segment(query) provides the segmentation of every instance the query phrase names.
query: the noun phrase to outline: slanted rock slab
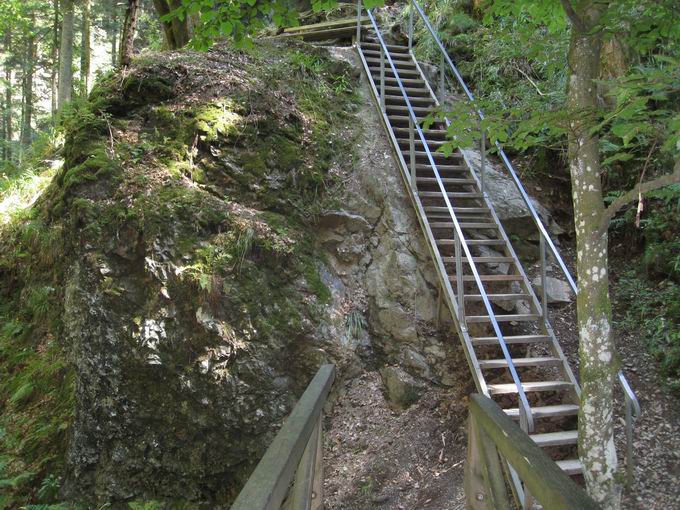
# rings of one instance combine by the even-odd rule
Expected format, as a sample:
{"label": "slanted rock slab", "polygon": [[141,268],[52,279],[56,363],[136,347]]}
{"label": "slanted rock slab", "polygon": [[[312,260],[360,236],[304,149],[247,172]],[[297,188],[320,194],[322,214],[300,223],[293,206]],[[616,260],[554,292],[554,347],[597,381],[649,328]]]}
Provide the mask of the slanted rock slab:
{"label": "slanted rock slab", "polygon": [[[570,303],[573,299],[574,295],[568,283],[562,280],[553,277],[547,276],[546,281],[547,298],[549,303]],[[542,290],[542,284],[541,277],[539,276],[532,279],[532,283],[539,297]]]}
{"label": "slanted rock slab", "polygon": [[400,409],[405,409],[417,401],[425,389],[425,385],[406,372],[402,368],[392,366],[381,369],[380,372],[387,398],[390,404]]}

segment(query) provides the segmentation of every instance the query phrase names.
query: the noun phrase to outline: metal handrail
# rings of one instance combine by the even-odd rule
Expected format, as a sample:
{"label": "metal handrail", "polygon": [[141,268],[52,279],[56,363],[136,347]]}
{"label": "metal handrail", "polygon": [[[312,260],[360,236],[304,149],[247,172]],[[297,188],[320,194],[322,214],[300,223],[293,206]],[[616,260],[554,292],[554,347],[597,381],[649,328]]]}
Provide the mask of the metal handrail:
{"label": "metal handrail", "polygon": [[[505,359],[508,364],[508,368],[518,392],[520,419],[522,427],[526,432],[532,432],[534,428],[533,418],[528,401],[504,338],[492,308],[491,303],[484,288],[472,255],[454,211],[434,160],[427,141],[421,128],[403,84],[386,45],[376,21],[370,9],[367,9],[367,13],[375,32],[381,47],[381,59],[386,57],[391,68],[407,107],[409,114],[409,126],[410,130],[416,129],[428,158],[454,226],[457,242],[464,252],[482,299]],[[411,165],[412,169],[411,184],[415,186],[415,175],[413,147],[413,137],[411,133]],[[459,314],[464,308],[464,303],[458,298]],[[462,279],[462,271],[458,269],[456,274]],[[457,262],[460,269],[460,254]],[[359,0],[359,15],[361,11],[361,4]],[[459,284],[459,291],[463,287]],[[361,44],[359,39],[356,44]],[[385,75],[381,72],[381,77]]]}
{"label": "metal handrail", "polygon": [[627,454],[626,461],[627,483],[628,487],[632,486],[634,465],[633,457],[633,433],[632,426],[633,420],[638,418],[641,412],[640,404],[635,394],[632,390],[622,371],[618,371],[618,378],[623,389],[625,398],[625,427]]}
{"label": "metal handrail", "polygon": [[[540,247],[542,263],[542,300],[544,317],[547,321],[547,300],[545,280],[545,243],[556,261],[575,295],[578,295],[578,287],[570,272],[533,205],[515,170],[500,143],[496,140],[495,144],[498,153],[531,215],[540,233]],[[482,122],[485,118],[483,112],[478,108],[474,97],[449,55],[417,0],[411,0],[411,4],[417,13],[433,39],[440,52],[442,61],[447,63],[471,104],[472,108]],[[636,414],[640,412],[639,402],[623,373],[619,372],[618,378],[627,399],[626,420],[626,434],[632,433],[632,417],[629,412],[629,401],[637,409]],[[409,48],[412,47],[412,10],[409,21]],[[442,80],[443,72],[440,68],[440,83]]]}

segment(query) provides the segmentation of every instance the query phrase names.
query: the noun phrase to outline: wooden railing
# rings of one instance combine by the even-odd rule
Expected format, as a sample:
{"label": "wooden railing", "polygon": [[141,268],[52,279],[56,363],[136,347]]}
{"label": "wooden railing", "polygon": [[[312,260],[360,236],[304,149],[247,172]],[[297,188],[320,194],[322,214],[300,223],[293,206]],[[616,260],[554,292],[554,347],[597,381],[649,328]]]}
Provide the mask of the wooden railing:
{"label": "wooden railing", "polygon": [[335,365],[323,365],[312,380],[260,461],[230,510],[319,510],[323,508],[322,487],[323,489],[322,411],[335,376]]}
{"label": "wooden railing", "polygon": [[468,510],[509,510],[513,507],[512,498],[507,489],[503,458],[510,465],[525,487],[544,510],[597,510],[602,508],[588,496],[583,489],[574,483],[540,447],[507,416],[495,402],[483,395],[472,394],[470,404],[468,443],[468,456],[465,473],[465,490]]}

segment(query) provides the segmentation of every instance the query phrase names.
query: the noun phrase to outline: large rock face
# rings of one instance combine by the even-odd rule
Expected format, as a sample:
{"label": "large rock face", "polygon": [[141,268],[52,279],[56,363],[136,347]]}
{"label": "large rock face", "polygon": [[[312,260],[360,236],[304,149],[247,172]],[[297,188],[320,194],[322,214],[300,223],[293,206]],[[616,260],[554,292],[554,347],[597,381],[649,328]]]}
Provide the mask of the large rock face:
{"label": "large rock face", "polygon": [[[39,356],[48,337],[68,364],[62,387],[74,393],[58,435],[48,436],[43,473],[58,476],[63,498],[123,508],[132,500],[188,501],[225,509],[321,362],[336,362],[341,377],[350,377],[366,366],[402,365],[416,384],[452,383],[451,365],[443,363],[457,346],[457,339],[439,335],[433,325],[436,302],[435,276],[420,232],[372,106],[361,86],[352,50],[338,50],[333,58],[324,50],[294,46],[266,46],[249,55],[217,49],[205,55],[169,54],[146,60],[123,77],[110,77],[93,92],[90,106],[74,114],[64,150],[65,165],[26,223],[18,224],[1,241],[37,258],[44,245],[25,234],[29,227],[53,232],[60,254],[44,282],[9,256],[0,259],[0,277],[25,327],[15,334]],[[49,294],[48,321],[20,313],[24,295],[48,281],[57,291]],[[15,501],[25,503],[34,498],[30,489],[14,492]],[[18,448],[12,454],[21,460],[31,454]],[[21,434],[7,421],[9,435]],[[18,404],[10,411],[29,412]],[[59,384],[53,376],[44,384]]]}

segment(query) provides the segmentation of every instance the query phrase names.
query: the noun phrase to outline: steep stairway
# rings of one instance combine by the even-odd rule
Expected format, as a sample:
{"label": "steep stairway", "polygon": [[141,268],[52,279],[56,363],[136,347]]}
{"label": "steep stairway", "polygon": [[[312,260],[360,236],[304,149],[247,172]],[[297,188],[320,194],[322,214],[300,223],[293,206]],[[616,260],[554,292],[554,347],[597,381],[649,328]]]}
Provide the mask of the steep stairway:
{"label": "steep stairway", "polygon": [[459,150],[448,156],[438,151],[447,138],[447,122],[435,122],[427,130],[416,126],[439,105],[438,98],[408,46],[385,44],[374,19],[369,12],[373,24],[362,28],[357,48],[377,106],[429,246],[439,277],[441,290],[463,344],[477,389],[497,401],[509,416],[520,421],[523,429],[570,475],[581,475],[582,467],[577,455],[577,418],[580,389],[549,322],[547,312],[535,292],[488,197],[483,193],[480,178],[464,154]]}

